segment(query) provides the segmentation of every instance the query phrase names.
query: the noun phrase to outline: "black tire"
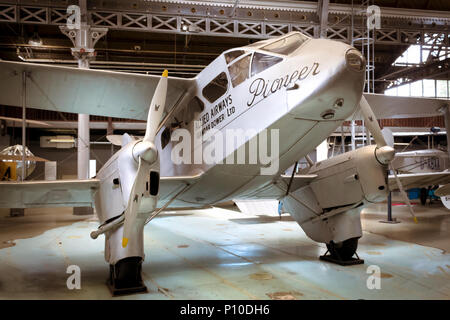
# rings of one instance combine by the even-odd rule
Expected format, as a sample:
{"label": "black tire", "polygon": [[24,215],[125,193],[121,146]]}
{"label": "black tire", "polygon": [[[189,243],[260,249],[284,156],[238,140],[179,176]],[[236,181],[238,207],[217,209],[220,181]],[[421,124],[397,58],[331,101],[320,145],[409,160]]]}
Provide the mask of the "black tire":
{"label": "black tire", "polygon": [[326,244],[328,249],[330,253],[333,258],[341,260],[346,261],[350,260],[356,252],[358,246],[358,242],[359,238],[355,237],[356,238],[351,238],[344,241],[343,242],[335,243],[332,240],[330,243]]}
{"label": "black tire", "polygon": [[114,266],[110,265],[110,283],[117,289],[138,287],[143,285],[142,284],[141,270],[142,266],[142,257],[128,257],[118,261]]}
{"label": "black tire", "polygon": [[425,206],[428,196],[428,189],[424,188],[421,188],[420,191],[420,201],[421,205]]}

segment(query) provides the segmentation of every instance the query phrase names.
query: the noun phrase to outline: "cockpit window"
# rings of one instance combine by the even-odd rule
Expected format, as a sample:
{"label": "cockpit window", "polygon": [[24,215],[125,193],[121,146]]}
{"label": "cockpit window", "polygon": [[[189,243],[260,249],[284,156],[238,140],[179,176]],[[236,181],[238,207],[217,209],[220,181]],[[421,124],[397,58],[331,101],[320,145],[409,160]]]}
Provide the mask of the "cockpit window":
{"label": "cockpit window", "polygon": [[243,50],[236,50],[234,51],[233,51],[226,53],[225,54],[226,63],[228,64],[235,60],[237,58],[245,54],[245,51]]}
{"label": "cockpit window", "polygon": [[204,97],[211,103],[215,101],[227,92],[228,88],[228,80],[226,75],[223,71],[207,85],[203,88],[202,92]]}
{"label": "cockpit window", "polygon": [[283,59],[279,57],[268,55],[257,52],[255,52],[253,56],[253,59],[251,69],[251,75],[253,76],[261,72],[278,63],[282,61]]}
{"label": "cockpit window", "polygon": [[233,87],[237,86],[244,81],[249,77],[249,71],[251,55],[248,55],[237,61],[228,67],[229,72],[231,80]]}
{"label": "cockpit window", "polygon": [[261,48],[263,50],[271,52],[285,55],[289,55],[290,54],[300,47],[303,43],[309,39],[308,37],[299,33],[295,33],[295,34],[289,36],[268,45]]}

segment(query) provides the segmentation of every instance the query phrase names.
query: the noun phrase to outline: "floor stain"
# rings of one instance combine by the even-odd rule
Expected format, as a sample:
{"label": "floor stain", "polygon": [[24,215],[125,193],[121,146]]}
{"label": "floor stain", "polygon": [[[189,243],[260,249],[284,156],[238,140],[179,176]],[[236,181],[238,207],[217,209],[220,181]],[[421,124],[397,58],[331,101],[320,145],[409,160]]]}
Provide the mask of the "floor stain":
{"label": "floor stain", "polygon": [[190,246],[188,245],[184,244],[182,245],[178,245],[177,248],[187,248]]}
{"label": "floor stain", "polygon": [[273,279],[273,275],[269,273],[265,272],[260,272],[262,273],[255,273],[250,275],[250,278],[256,280],[269,280]]}
{"label": "floor stain", "polygon": [[291,291],[287,292],[281,292],[267,293],[266,295],[273,300],[297,300],[297,297],[295,296],[303,296],[303,294],[299,292],[295,291]]}
{"label": "floor stain", "polygon": [[370,255],[381,255],[382,253],[378,251],[367,251],[366,253]]}
{"label": "floor stain", "polygon": [[376,246],[386,246],[386,244],[382,243],[372,243],[369,245]]}
{"label": "floor stain", "polygon": [[[439,266],[438,265],[438,269],[447,276],[449,276],[449,275],[445,269],[443,267]],[[448,265],[447,266],[448,268]]]}
{"label": "floor stain", "polygon": [[168,288],[158,287],[158,292],[159,292],[163,294],[167,295],[170,291]]}
{"label": "floor stain", "polygon": [[380,276],[380,278],[386,278],[384,279],[391,278],[394,276],[388,273],[384,273],[382,272]]}

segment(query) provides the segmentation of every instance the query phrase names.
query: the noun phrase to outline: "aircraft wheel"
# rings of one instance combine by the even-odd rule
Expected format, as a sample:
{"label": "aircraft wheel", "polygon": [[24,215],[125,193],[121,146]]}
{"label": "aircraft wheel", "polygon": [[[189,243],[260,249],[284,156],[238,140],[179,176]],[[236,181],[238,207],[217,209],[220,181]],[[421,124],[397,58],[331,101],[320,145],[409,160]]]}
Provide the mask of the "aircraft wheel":
{"label": "aircraft wheel", "polygon": [[355,253],[357,249],[358,245],[358,239],[360,238],[354,237],[356,238],[351,238],[344,241],[343,242],[335,243],[332,241],[326,245],[330,253],[333,258],[345,261],[347,261],[351,259]]}
{"label": "aircraft wheel", "polygon": [[424,188],[421,188],[420,191],[420,201],[421,205],[425,205],[428,197],[428,189]]}
{"label": "aircraft wheel", "polygon": [[143,282],[141,274],[142,264],[142,257],[129,257],[123,259],[119,261],[114,265],[110,265],[110,276],[108,282],[108,284],[113,294],[114,295],[127,294],[137,292],[142,292],[147,290],[147,289]]}

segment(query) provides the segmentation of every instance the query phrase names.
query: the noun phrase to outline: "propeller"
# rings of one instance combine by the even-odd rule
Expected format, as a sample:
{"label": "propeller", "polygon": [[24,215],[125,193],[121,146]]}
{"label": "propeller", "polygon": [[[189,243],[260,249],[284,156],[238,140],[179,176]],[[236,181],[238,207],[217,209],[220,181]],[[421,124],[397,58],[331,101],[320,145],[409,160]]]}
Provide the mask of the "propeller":
{"label": "propeller", "polygon": [[387,143],[382,131],[374,114],[369,104],[363,94],[360,103],[360,109],[362,114],[364,118],[365,124],[368,128],[375,140],[377,147],[375,153],[377,159],[381,164],[389,165],[394,174],[395,179],[398,187],[407,205],[415,223],[418,223],[417,217],[415,215],[412,206],[400,180],[397,175],[395,167],[393,165],[392,161],[395,155],[395,149]]}
{"label": "propeller", "polygon": [[[149,172],[151,167],[159,166],[158,152],[155,145],[155,139],[158,127],[161,121],[164,109],[167,93],[168,71],[164,70],[156,89],[150,105],[147,122],[146,131],[144,138],[135,144],[132,150],[132,157],[139,163],[129,197],[127,208],[125,210],[122,243],[123,248],[127,247],[130,238],[137,230],[139,226],[138,219],[139,209],[146,187]],[[155,210],[157,202],[156,200],[152,202],[151,212]]]}

